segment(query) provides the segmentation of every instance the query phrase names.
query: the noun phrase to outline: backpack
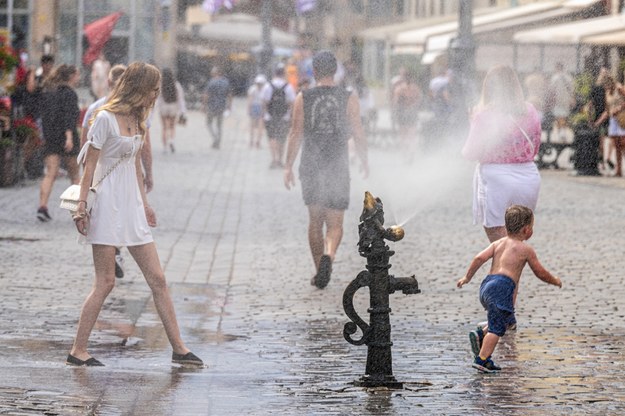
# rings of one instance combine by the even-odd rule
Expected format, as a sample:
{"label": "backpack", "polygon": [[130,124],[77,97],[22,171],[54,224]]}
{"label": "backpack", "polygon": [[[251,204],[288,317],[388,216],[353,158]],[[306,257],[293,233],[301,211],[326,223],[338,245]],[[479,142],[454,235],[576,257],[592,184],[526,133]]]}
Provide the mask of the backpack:
{"label": "backpack", "polygon": [[280,119],[284,117],[288,110],[288,106],[285,89],[290,84],[286,83],[280,88],[276,88],[272,82],[271,86],[273,91],[270,100],[267,105],[267,110],[272,119]]}

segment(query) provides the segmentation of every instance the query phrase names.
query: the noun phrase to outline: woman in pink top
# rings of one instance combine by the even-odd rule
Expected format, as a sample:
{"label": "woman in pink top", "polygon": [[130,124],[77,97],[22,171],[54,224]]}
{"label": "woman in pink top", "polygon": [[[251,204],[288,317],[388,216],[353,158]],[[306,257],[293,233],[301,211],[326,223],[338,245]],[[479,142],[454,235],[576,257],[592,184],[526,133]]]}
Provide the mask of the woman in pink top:
{"label": "woman in pink top", "polygon": [[513,69],[507,66],[496,66],[489,71],[484,80],[480,102],[472,120],[469,135],[462,151],[464,157],[478,162],[474,177],[474,188],[473,209],[474,223],[482,223],[488,238],[492,242],[506,236],[504,215],[507,208],[512,205],[523,205],[535,211],[540,187],[540,176],[534,160],[539,149],[541,134],[540,117],[536,109],[524,99],[522,88],[517,76]]}

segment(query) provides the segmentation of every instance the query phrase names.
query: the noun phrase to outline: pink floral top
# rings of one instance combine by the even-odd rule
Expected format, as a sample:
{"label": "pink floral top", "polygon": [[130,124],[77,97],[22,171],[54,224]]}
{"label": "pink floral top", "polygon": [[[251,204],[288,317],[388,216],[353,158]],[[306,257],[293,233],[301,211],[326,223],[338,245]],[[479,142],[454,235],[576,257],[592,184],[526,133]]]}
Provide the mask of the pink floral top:
{"label": "pink floral top", "polygon": [[[541,130],[540,117],[533,105],[527,102],[527,110],[526,114],[515,119],[511,115],[503,113],[497,109],[487,108],[475,114],[471,123],[470,133],[462,150],[463,156],[470,160],[475,160],[483,164],[499,164],[522,163],[533,161],[539,149],[541,138]],[[523,131],[527,134],[526,138]]]}

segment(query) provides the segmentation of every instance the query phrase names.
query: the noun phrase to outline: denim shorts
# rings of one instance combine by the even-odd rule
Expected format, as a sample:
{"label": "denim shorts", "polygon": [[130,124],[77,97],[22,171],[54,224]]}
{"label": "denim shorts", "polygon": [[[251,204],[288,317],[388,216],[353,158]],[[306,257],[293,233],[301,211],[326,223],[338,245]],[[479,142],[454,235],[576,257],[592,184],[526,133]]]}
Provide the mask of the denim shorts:
{"label": "denim shorts", "polygon": [[500,336],[504,336],[508,324],[515,321],[514,313],[513,296],[516,285],[512,279],[504,275],[488,275],[482,282],[480,288],[480,302],[487,311],[488,326],[488,330],[496,335]]}

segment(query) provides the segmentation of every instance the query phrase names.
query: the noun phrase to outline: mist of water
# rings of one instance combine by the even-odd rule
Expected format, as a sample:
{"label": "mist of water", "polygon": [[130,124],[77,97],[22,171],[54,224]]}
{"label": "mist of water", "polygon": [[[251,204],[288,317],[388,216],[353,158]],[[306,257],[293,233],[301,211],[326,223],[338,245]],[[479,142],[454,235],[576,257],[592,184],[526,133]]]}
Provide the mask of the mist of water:
{"label": "mist of water", "polygon": [[407,156],[407,152],[402,151],[379,154],[374,157],[384,159],[384,163],[375,165],[384,167],[372,171],[366,185],[373,195],[382,199],[388,225],[396,225],[403,226],[412,221],[425,211],[432,208],[456,203],[459,198],[470,198],[474,163],[463,159],[460,152],[467,133],[463,133],[456,139],[431,145],[427,150],[419,148],[414,151],[412,156]]}

